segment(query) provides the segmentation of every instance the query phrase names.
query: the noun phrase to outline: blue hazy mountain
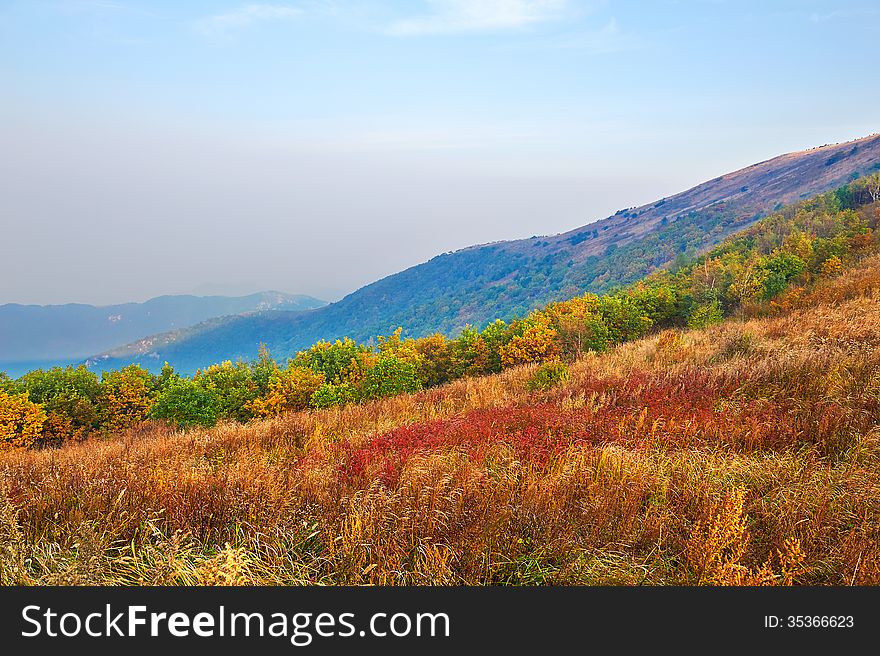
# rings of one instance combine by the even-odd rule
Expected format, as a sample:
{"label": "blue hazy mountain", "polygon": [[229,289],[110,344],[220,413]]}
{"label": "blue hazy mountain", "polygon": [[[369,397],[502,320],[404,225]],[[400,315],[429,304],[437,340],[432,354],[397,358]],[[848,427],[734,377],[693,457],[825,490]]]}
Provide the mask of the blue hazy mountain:
{"label": "blue hazy mountain", "polygon": [[157,297],[145,302],[98,306],[83,304],[42,305],[0,304],[0,369],[13,377],[35,368],[80,362],[90,355],[158,333],[182,329],[221,316],[240,316],[256,312],[277,312],[289,315],[323,306],[325,302],[308,296],[271,292],[263,292],[239,297],[173,295]]}

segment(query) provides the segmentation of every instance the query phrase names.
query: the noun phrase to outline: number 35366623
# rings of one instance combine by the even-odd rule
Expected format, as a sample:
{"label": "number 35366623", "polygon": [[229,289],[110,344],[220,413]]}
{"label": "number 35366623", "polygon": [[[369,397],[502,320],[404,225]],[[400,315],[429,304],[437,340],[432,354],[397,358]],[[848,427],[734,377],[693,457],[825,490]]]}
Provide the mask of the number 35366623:
{"label": "number 35366623", "polygon": [[764,627],[769,628],[852,628],[854,625],[854,617],[846,615],[833,615],[829,616],[825,615],[797,615],[781,616],[769,615],[765,617]]}

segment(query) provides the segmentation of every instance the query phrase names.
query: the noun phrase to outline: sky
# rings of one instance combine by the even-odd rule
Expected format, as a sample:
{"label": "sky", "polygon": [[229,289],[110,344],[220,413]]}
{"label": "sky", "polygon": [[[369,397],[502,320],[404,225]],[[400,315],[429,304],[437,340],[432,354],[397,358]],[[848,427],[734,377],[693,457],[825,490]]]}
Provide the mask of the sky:
{"label": "sky", "polygon": [[875,0],[605,0],[338,0],[278,0],[269,2],[138,0],[0,0],[0,303],[116,303],[175,293],[238,294],[271,289],[335,300],[363,285],[445,252],[478,243],[562,232],[782,153],[880,132],[880,87],[873,80],[880,49],[880,7]]}

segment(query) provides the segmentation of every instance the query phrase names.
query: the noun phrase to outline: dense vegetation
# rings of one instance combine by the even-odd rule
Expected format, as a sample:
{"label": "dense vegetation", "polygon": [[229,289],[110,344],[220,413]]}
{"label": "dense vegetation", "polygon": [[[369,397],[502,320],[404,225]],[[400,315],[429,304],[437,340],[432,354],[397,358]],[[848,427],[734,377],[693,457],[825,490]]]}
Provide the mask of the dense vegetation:
{"label": "dense vegetation", "polygon": [[[509,323],[497,319],[480,330],[468,327],[454,340],[439,334],[417,339],[403,338],[401,329],[369,346],[347,338],[333,343],[321,341],[280,365],[264,349],[255,362],[224,362],[196,372],[192,377],[179,376],[167,364],[157,376],[135,365],[97,375],[83,367],[36,370],[14,380],[0,375],[0,448],[54,445],[135,427],[149,419],[162,420],[179,427],[212,426],[220,420],[245,421],[309,408],[316,409],[360,403],[437,386],[462,378],[487,375],[524,364],[570,362],[586,352],[601,352],[666,328],[703,328],[734,314],[750,316],[787,309],[816,281],[838,275],[844,268],[877,249],[879,173],[772,214],[698,259],[680,259],[673,270],[658,272],[621,291],[600,295],[591,292],[547,306]],[[544,370],[533,384],[535,390],[565,378],[559,367]]]}
{"label": "dense vegetation", "polygon": [[465,378],[437,388],[348,406],[289,413],[265,420],[175,431],[157,422],[109,439],[93,439],[55,449],[11,449],[0,455],[0,584],[633,584],[880,584],[880,256],[866,256],[838,275],[820,273],[812,289],[789,292],[751,307],[756,318],[725,321],[700,330],[672,329],[573,361],[512,367],[494,376]]}

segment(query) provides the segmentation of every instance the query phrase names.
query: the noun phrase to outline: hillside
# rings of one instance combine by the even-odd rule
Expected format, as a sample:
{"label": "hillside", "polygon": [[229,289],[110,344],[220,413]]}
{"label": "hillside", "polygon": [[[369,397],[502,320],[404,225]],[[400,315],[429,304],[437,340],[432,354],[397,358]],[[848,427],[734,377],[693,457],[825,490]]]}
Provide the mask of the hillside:
{"label": "hillside", "polygon": [[285,358],[321,339],[331,340],[345,336],[365,341],[403,325],[413,337],[437,332],[454,334],[469,323],[480,326],[496,318],[508,319],[548,303],[588,291],[600,292],[637,280],[653,269],[673,263],[681,254],[700,252],[780,206],[832,189],[867,172],[880,169],[880,134],[859,140],[784,155],[714,179],[682,193],[643,206],[621,211],[611,217],[559,235],[483,245],[445,254],[366,286],[338,302],[300,316],[260,315],[196,327],[192,330],[116,349],[92,360],[104,368],[115,368],[134,361],[155,369],[165,361],[186,372],[222,359],[253,358],[260,343],[265,343],[276,357]]}
{"label": "hillside", "polygon": [[775,308],[772,316],[729,321],[701,330],[669,330],[601,354],[588,354],[571,365],[568,379],[544,391],[527,391],[535,366],[516,367],[494,376],[464,379],[440,388],[344,408],[288,414],[269,420],[178,433],[156,426],[108,440],[97,440],[53,450],[0,452],[0,515],[4,533],[0,583],[29,584],[547,584],[878,585],[880,576],[880,258],[875,256]]}
{"label": "hillside", "polygon": [[102,306],[75,304],[41,306],[13,304],[0,305],[0,370],[15,376],[37,367],[75,362],[95,353],[160,332],[185,328],[214,317],[237,315],[259,311],[302,311],[326,305],[323,301],[302,295],[291,295],[278,292],[264,292],[240,297],[175,295],[157,297],[142,303],[130,303]]}
{"label": "hillside", "polygon": [[400,330],[373,345],[357,343],[350,339],[317,343],[281,364],[264,351],[253,361],[215,363],[185,377],[165,365],[157,376],[136,365],[97,374],[83,366],[33,371],[14,379],[0,373],[0,449],[54,446],[111,434],[151,421],[164,421],[180,427],[211,427],[224,420],[243,422],[289,412],[358,404],[438,386],[464,378],[492,375],[522,364],[542,364],[540,384],[563,380],[567,365],[587,352],[599,353],[663,330],[706,327],[727,317],[760,315],[795,306],[804,293],[880,250],[880,172],[774,212],[695,259],[683,259],[674,272],[660,270],[625,288],[599,295],[590,292],[547,305],[509,323],[497,319],[482,330],[468,329],[453,339],[437,334],[421,338],[402,337]]}

